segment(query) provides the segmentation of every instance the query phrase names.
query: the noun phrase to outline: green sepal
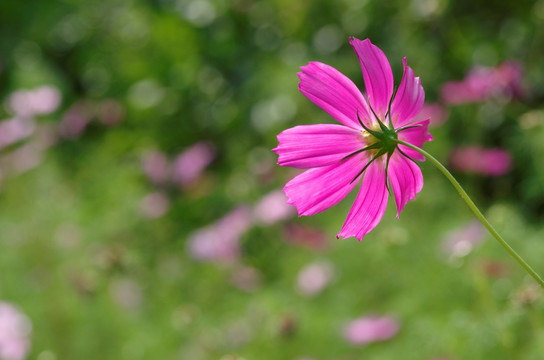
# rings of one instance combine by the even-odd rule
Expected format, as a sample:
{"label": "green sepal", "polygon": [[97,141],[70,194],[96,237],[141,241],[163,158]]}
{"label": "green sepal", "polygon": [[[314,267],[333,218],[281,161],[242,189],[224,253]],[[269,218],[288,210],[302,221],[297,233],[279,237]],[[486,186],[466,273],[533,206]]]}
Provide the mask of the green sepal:
{"label": "green sepal", "polygon": [[383,149],[381,149],[376,156],[371,159],[363,168],[350,182],[351,185],[368,167],[371,164],[377,159],[386,153]]}
{"label": "green sepal", "polygon": [[379,143],[375,143],[353,152],[341,159],[341,163],[342,162],[350,157],[351,157],[359,153],[369,150],[371,150],[380,148],[381,144]]}
{"label": "green sepal", "polygon": [[357,112],[357,118],[360,124],[363,128],[366,131],[370,134],[377,138],[382,134],[374,130],[372,130],[365,126],[363,122],[361,120],[359,116],[358,109]]}

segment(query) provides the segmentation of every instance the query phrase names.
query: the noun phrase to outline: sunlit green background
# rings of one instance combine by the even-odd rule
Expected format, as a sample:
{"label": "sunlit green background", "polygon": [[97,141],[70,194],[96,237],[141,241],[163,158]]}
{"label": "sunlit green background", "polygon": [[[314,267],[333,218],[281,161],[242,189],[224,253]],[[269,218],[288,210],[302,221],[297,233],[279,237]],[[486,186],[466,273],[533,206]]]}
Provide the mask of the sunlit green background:
{"label": "sunlit green background", "polygon": [[[451,186],[429,162],[421,164],[426,184],[416,200],[409,203],[397,221],[393,200],[379,226],[361,241],[335,239],[356,194],[328,211],[306,219],[287,214],[278,222],[253,221],[240,234],[241,253],[230,261],[194,259],[188,244],[198,230],[212,225],[237,208],[252,213],[263,196],[281,188],[296,172],[276,165],[276,134],[295,125],[335,122],[298,92],[297,70],[309,61],[320,61],[336,67],[363,88],[360,66],[347,37],[369,38],[390,58],[397,85],[402,75],[402,56],[421,78],[429,103],[441,102],[440,89],[448,81],[460,81],[475,65],[494,67],[510,59],[522,63],[524,95],[444,107],[448,120],[431,128],[435,140],[424,147],[448,165],[451,149],[464,144],[503,148],[513,155],[512,170],[499,177],[454,172],[498,230],[540,274],[544,274],[544,117],[544,1],[365,0],[319,1],[192,0],[34,1],[0,1],[0,119],[15,118],[10,102],[14,93],[50,86],[59,90],[62,102],[53,113],[33,116],[33,132],[3,147],[0,154],[0,300],[16,305],[32,321],[30,360],[81,359],[536,359],[544,358],[544,303],[534,283],[494,240],[484,234],[484,242],[455,257],[442,251],[448,234],[471,223],[473,216]],[[213,154],[210,162],[195,181],[150,180],[141,164],[153,154],[162,154],[169,161],[199,142]],[[391,316],[399,322],[401,330],[391,339],[362,346],[351,344],[343,336],[344,327],[353,319],[370,314]],[[311,296],[298,289],[299,270],[314,262],[325,263],[333,276],[323,290]],[[307,231],[305,235],[292,239],[297,230]]]}

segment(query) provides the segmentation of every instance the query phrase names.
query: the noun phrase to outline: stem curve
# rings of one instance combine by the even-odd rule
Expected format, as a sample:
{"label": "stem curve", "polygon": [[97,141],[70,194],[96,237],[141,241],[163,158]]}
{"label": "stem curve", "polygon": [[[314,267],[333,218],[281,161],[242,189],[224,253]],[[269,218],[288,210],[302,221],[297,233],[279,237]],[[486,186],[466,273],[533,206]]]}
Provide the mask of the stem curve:
{"label": "stem curve", "polygon": [[544,281],[522,257],[502,238],[481,212],[458,182],[448,170],[434,157],[424,150],[404,141],[396,139],[396,142],[412,149],[418,152],[424,156],[438,168],[452,184],[466,203],[476,216],[489,232],[512,257],[535,279],[540,286],[544,288]]}

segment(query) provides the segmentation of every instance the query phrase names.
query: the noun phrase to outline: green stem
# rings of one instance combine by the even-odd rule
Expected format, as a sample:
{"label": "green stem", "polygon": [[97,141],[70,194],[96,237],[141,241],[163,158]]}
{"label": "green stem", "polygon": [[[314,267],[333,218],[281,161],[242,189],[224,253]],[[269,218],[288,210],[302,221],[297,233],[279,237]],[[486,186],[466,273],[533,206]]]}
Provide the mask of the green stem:
{"label": "green stem", "polygon": [[458,182],[448,170],[434,157],[422,149],[401,140],[394,140],[398,143],[408,147],[418,152],[424,156],[440,170],[458,191],[460,195],[477,217],[487,229],[490,233],[503,247],[544,289],[544,281],[521,257],[497,232],[484,216]]}

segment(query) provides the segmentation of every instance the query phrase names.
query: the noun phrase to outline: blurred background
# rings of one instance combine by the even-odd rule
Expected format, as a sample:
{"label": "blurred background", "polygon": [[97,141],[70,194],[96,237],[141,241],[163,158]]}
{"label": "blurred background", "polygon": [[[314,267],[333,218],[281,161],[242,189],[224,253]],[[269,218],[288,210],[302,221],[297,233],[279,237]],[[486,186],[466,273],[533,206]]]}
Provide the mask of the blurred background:
{"label": "blurred background", "polygon": [[540,289],[477,222],[446,179],[430,163],[421,163],[426,186],[397,219],[393,200],[379,226],[361,241],[335,238],[355,197],[355,192],[334,208],[312,217],[298,218],[280,190],[298,171],[276,165],[276,134],[295,125],[335,122],[298,92],[297,69],[312,60],[331,64],[363,88],[360,66],[347,37],[370,38],[390,59],[397,85],[402,75],[402,59],[405,55],[426,90],[426,105],[421,116],[431,117],[434,141],[424,147],[449,167],[502,235],[540,274],[544,274],[544,91],[544,1],[362,0],[325,1],[243,0],[193,0],[31,1],[1,1],[0,7],[0,358],[5,360],[108,359],[435,359],[542,359],[544,352],[544,305]]}

